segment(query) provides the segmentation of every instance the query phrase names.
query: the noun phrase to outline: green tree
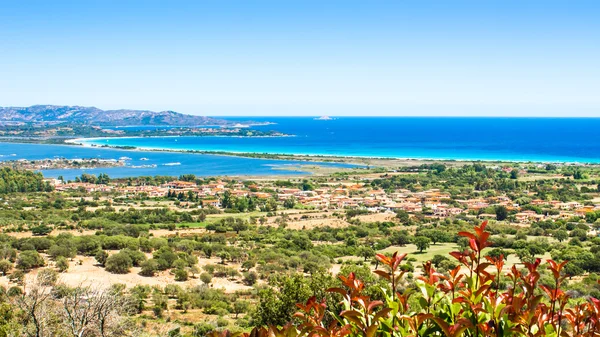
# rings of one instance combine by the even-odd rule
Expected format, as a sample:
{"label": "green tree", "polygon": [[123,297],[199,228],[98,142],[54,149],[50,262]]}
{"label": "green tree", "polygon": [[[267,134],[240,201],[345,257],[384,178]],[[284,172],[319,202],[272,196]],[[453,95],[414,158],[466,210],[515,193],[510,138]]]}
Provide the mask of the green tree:
{"label": "green tree", "polygon": [[256,261],[252,259],[251,259],[243,262],[241,266],[244,270],[248,271],[252,268],[256,266]]}
{"label": "green tree", "polygon": [[240,197],[235,199],[235,209],[236,209],[240,212],[245,212],[248,208],[248,199],[245,197]]}
{"label": "green tree", "polygon": [[96,181],[97,184],[106,184],[110,183],[110,177],[106,174],[104,173],[100,173]]}
{"label": "green tree", "polygon": [[410,223],[410,217],[409,213],[403,210],[399,210],[397,211],[396,212],[396,217],[402,224],[407,225]]}
{"label": "green tree", "polygon": [[233,206],[233,198],[230,191],[228,190],[226,190],[223,194],[221,201],[221,206],[224,208],[232,208]]}
{"label": "green tree", "polygon": [[497,206],[495,210],[497,220],[501,221],[505,220],[508,216],[508,211],[506,207],[504,206]]}
{"label": "green tree", "polygon": [[240,231],[244,231],[248,229],[248,225],[245,220],[241,219],[242,218],[237,218],[232,226],[232,229],[237,233],[235,234],[239,234]]}
{"label": "green tree", "polygon": [[153,258],[158,262],[159,270],[164,270],[172,267],[174,262],[178,259],[178,257],[169,246],[162,246],[161,248],[153,253]]}
{"label": "green tree", "polygon": [[553,234],[554,238],[560,242],[562,242],[569,238],[568,237],[568,232],[565,230],[559,229],[561,230],[556,230]]}
{"label": "green tree", "polygon": [[293,197],[291,197],[287,199],[283,202],[283,206],[288,209],[291,209],[295,207],[296,201],[295,197],[291,196]]}
{"label": "green tree", "polygon": [[203,246],[202,249],[203,252],[206,257],[206,258],[210,259],[213,253],[213,249],[212,245],[208,244],[207,244]]}
{"label": "green tree", "polygon": [[503,249],[499,248],[494,248],[490,250],[489,250],[487,254],[485,255],[496,258],[500,258],[502,256],[505,261],[506,259],[509,254],[509,252]]}
{"label": "green tree", "polygon": [[326,291],[327,288],[333,287],[336,281],[331,275],[323,273],[314,273],[311,278],[305,278],[302,274],[282,275],[272,279],[270,282],[271,287],[262,288],[258,291],[259,301],[253,314],[253,319],[257,325],[272,325],[283,326],[297,310],[296,303],[305,303],[310,296],[315,296],[319,302],[329,295]]}
{"label": "green tree", "polygon": [[305,179],[306,180],[303,180],[301,187],[303,191],[310,191],[314,190],[314,186],[309,180]]}
{"label": "green tree", "polygon": [[418,236],[414,239],[414,243],[419,251],[421,253],[426,250],[430,247],[431,240],[427,237],[423,236]]}
{"label": "green tree", "polygon": [[443,242],[450,241],[451,239],[445,232],[437,229],[432,229],[434,230],[424,230],[419,233],[420,236],[424,236],[428,238],[429,238],[434,245],[439,242]]}
{"label": "green tree", "polygon": [[217,254],[217,255],[221,260],[221,264],[225,264],[226,260],[230,259],[231,255],[226,251],[222,251]]}
{"label": "green tree", "polygon": [[578,276],[583,274],[585,272],[584,271],[581,267],[574,263],[567,263],[564,268],[563,270],[564,274],[571,278],[574,276]]}
{"label": "green tree", "polygon": [[234,301],[233,310],[235,314],[235,318],[237,319],[239,314],[247,312],[250,307],[250,306],[249,302],[241,300],[237,300],[235,303]]}
{"label": "green tree", "polygon": [[192,333],[192,337],[204,337],[208,335],[208,333],[214,331],[216,327],[214,325],[207,323],[203,322],[195,325]]}
{"label": "green tree", "polygon": [[572,230],[570,234],[571,237],[575,237],[579,239],[580,241],[584,241],[587,240],[587,230],[586,230],[582,228],[579,228]]}
{"label": "green tree", "polygon": [[375,252],[374,249],[369,246],[360,246],[357,250],[357,251],[356,255],[363,258],[366,263],[367,259],[372,258],[375,256]]}
{"label": "green tree", "polygon": [[410,236],[408,232],[409,231],[403,230],[401,231],[396,231],[392,232],[391,239],[390,237],[392,243],[396,245],[403,246],[410,243]]}

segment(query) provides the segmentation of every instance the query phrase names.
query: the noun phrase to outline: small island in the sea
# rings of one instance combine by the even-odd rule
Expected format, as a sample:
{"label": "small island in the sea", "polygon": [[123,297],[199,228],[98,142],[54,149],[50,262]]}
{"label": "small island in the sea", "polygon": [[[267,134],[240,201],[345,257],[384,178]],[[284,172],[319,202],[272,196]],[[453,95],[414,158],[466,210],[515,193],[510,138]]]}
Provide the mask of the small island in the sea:
{"label": "small island in the sea", "polygon": [[141,128],[110,128],[106,127],[77,124],[41,125],[22,124],[22,125],[3,126],[0,130],[0,138],[7,140],[11,140],[23,142],[64,143],[67,139],[81,138],[100,137],[104,138],[111,137],[155,137],[178,136],[220,136],[243,137],[283,137],[288,135],[280,132],[269,130],[265,131],[238,127],[158,127],[149,129]]}

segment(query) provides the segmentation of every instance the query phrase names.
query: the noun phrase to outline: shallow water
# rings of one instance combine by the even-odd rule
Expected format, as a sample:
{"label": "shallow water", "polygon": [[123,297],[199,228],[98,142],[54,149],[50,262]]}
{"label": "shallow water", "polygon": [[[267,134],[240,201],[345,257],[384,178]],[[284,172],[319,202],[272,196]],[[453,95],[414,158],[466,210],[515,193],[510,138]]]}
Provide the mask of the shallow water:
{"label": "shallow water", "polygon": [[[62,176],[66,179],[73,179],[83,173],[99,174],[105,173],[112,177],[152,176],[159,175],[178,176],[182,174],[195,174],[199,176],[234,176],[295,175],[307,173],[299,169],[297,165],[315,165],[339,167],[354,167],[355,165],[332,163],[318,163],[312,162],[246,158],[229,156],[164,152],[132,151],[102,148],[91,148],[79,146],[32,144],[0,143],[0,161],[24,159],[31,160],[61,158],[73,159],[80,158],[118,159],[122,157],[129,157],[126,167],[86,169],[59,169],[42,171],[45,177],[55,177]],[[155,165],[157,167],[139,168],[130,166]],[[140,160],[144,158],[149,160]]]}
{"label": "shallow water", "polygon": [[342,117],[331,120],[317,120],[306,117],[252,117],[257,121],[271,121],[278,124],[254,127],[261,130],[274,130],[294,135],[294,137],[271,138],[209,137],[171,137],[104,139],[90,141],[87,143],[167,149],[267,153],[302,154],[352,156],[473,160],[550,161],[583,162],[600,162],[600,118],[464,118],[450,117],[446,118],[390,117]]}

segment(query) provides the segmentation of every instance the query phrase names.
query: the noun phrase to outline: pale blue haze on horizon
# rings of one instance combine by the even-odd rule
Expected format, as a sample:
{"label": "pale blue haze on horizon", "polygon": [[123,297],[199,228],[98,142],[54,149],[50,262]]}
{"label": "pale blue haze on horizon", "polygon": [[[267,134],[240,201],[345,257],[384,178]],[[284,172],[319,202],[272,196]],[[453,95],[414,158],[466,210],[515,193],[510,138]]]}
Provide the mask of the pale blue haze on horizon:
{"label": "pale blue haze on horizon", "polygon": [[219,116],[270,115],[383,115],[582,116],[600,116],[600,1],[353,1],[58,1],[0,1],[0,106],[27,106],[37,104],[83,105],[108,109],[121,108],[180,111],[184,113]]}

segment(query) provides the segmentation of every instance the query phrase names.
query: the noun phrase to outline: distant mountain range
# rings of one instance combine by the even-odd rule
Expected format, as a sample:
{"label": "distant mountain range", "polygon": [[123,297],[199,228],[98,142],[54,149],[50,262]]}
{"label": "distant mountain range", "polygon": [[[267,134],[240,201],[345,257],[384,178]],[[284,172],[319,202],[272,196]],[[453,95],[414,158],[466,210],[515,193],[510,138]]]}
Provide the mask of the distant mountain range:
{"label": "distant mountain range", "polygon": [[71,106],[39,105],[28,107],[0,107],[0,124],[29,123],[48,124],[69,123],[114,126],[151,125],[166,125],[189,126],[212,125],[228,125],[234,123],[227,120],[202,116],[197,116],[184,114],[171,111],[166,111],[156,112],[144,110],[129,110],[125,109],[117,110],[102,110],[95,107]]}

